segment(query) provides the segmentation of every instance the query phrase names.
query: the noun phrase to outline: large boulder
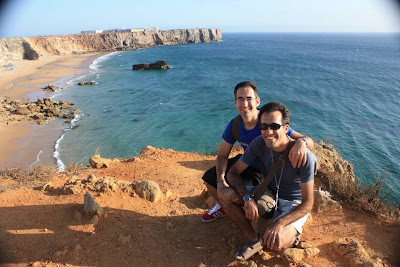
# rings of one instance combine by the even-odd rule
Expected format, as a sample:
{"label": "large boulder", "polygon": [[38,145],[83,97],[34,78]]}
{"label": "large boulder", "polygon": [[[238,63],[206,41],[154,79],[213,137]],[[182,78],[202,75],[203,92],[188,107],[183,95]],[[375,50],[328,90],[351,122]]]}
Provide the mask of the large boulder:
{"label": "large boulder", "polygon": [[369,255],[361,244],[361,243],[349,237],[342,237],[331,243],[333,248],[339,256],[344,258],[350,267],[363,266],[383,267],[384,266],[381,259],[376,256],[373,260]]}
{"label": "large boulder", "polygon": [[84,213],[91,216],[96,215],[101,216],[103,212],[102,208],[101,207],[94,199],[92,195],[88,192],[87,192],[84,197]]}
{"label": "large boulder", "polygon": [[121,161],[117,159],[113,159],[101,158],[99,154],[95,155],[89,159],[90,166],[93,168],[109,168],[112,163],[117,163]]}
{"label": "large boulder", "polygon": [[327,210],[338,209],[338,210],[342,209],[342,206],[336,201],[331,198],[327,192],[320,190],[315,190],[314,193],[314,207],[316,208],[317,212],[319,212]]}
{"label": "large boulder", "polygon": [[152,181],[148,180],[137,182],[135,188],[136,188],[136,192],[139,196],[148,200],[152,202],[157,202],[161,197],[161,192],[158,184]]}
{"label": "large boulder", "polygon": [[164,60],[160,60],[154,63],[151,63],[135,64],[132,66],[132,70],[143,70],[160,69],[170,69],[169,65]]}

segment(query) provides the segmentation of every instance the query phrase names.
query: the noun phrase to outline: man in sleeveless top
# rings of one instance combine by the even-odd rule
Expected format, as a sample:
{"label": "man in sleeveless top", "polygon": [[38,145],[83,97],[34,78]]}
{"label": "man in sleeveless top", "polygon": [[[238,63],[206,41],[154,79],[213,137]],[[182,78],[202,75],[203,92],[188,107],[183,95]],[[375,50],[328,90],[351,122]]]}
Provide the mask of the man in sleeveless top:
{"label": "man in sleeveless top", "polygon": [[[235,138],[232,127],[234,119],[230,121],[225,130],[222,137],[223,139],[219,148],[216,162],[216,166],[208,170],[202,178],[206,186],[212,197],[218,202],[217,193],[218,190],[228,185],[225,179],[226,174],[230,167],[239,159],[241,155],[228,159],[230,153],[235,142],[238,141],[245,151],[253,139],[261,135],[261,131],[258,122],[258,111],[257,107],[261,104],[256,83],[248,81],[244,81],[236,85],[234,89],[234,103],[240,116],[239,139]],[[293,166],[299,166],[306,165],[307,147],[313,147],[313,140],[309,137],[303,135],[289,128],[287,135],[297,140],[290,152],[289,157]],[[241,175],[245,185],[254,186],[260,183],[263,178],[260,172],[258,161],[254,161]],[[211,222],[219,218],[226,217],[225,213],[217,203],[210,211],[202,215],[201,220],[204,222]]]}

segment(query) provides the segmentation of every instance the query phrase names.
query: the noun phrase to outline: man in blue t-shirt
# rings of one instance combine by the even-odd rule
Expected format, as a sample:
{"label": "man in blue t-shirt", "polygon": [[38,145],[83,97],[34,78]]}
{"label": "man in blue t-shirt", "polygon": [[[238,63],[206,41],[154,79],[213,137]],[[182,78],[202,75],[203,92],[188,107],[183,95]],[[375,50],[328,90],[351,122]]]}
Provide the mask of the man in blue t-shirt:
{"label": "man in blue t-shirt", "polygon": [[280,251],[297,244],[302,232],[302,228],[313,205],[314,195],[314,178],[317,168],[317,161],[313,153],[308,150],[306,164],[301,166],[296,166],[286,161],[279,168],[269,184],[269,188],[276,197],[275,202],[275,209],[272,221],[268,226],[262,238],[255,232],[249,220],[258,222],[259,214],[257,204],[246,187],[240,175],[256,160],[259,160],[261,172],[264,177],[272,170],[278,159],[286,149],[289,144],[287,133],[289,129],[290,115],[289,108],[278,102],[272,102],[265,105],[260,109],[259,117],[261,136],[255,138],[245,151],[243,155],[231,168],[227,176],[229,187],[225,187],[218,191],[219,201],[225,212],[249,240],[244,246],[237,251],[236,260],[246,260],[262,249],[264,245],[271,250]]}
{"label": "man in blue t-shirt", "polygon": [[[208,170],[202,178],[210,194],[217,200],[217,191],[224,187],[229,186],[225,179],[225,175],[231,166],[239,159],[241,155],[228,159],[230,153],[235,142],[238,141],[245,151],[253,139],[261,135],[261,131],[258,122],[258,111],[257,107],[261,104],[256,83],[254,82],[245,81],[236,85],[234,91],[234,103],[240,116],[239,141],[234,136],[232,126],[234,119],[230,121],[225,130],[222,137],[223,139],[220,146],[217,157],[216,166]],[[313,140],[289,128],[287,135],[297,140],[290,152],[289,157],[293,166],[301,166],[306,164],[307,156],[307,147],[313,147]],[[258,161],[251,163],[249,167],[240,175],[244,181],[245,185],[254,186],[260,183],[264,179],[259,170]],[[209,211],[201,216],[202,222],[211,222],[219,218],[226,216],[218,203]]]}

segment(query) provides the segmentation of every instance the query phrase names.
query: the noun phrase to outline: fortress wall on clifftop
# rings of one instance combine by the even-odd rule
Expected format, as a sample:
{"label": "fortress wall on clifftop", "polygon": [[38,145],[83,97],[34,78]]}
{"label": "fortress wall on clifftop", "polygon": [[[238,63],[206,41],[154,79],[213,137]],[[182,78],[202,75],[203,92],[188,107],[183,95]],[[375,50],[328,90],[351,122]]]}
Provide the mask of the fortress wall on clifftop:
{"label": "fortress wall on clifftop", "polygon": [[15,61],[32,58],[32,54],[41,57],[56,55],[63,55],[99,51],[122,51],[164,45],[168,45],[190,43],[213,42],[222,40],[222,34],[220,29],[182,29],[180,30],[150,31],[137,32],[85,34],[44,36],[30,37],[0,38],[0,67],[12,66]]}

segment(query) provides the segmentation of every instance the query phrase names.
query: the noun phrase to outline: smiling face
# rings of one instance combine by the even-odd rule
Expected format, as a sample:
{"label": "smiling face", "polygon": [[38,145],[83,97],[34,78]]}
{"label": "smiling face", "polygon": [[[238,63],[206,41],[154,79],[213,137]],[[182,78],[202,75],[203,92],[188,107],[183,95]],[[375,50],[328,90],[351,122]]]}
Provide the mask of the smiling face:
{"label": "smiling face", "polygon": [[235,98],[234,103],[237,109],[239,114],[243,117],[244,120],[247,120],[251,118],[257,117],[258,113],[257,108],[260,104],[260,99],[255,93],[254,89],[249,86],[245,86],[247,87],[242,87],[238,89]]}
{"label": "smiling face", "polygon": [[[286,146],[289,141],[287,137],[287,133],[289,128],[289,124],[282,125],[278,130],[273,130],[269,127],[265,130],[261,130],[262,136],[267,146],[275,151],[280,152],[284,150]],[[282,124],[282,115],[281,111],[274,111],[268,113],[266,112],[262,113],[260,120],[261,124],[265,123],[269,124],[273,123]]]}

